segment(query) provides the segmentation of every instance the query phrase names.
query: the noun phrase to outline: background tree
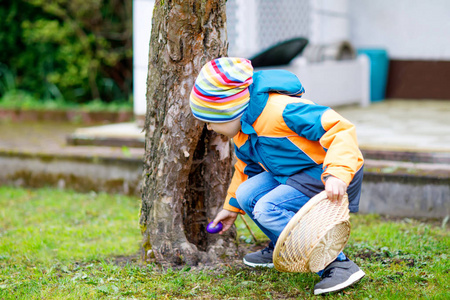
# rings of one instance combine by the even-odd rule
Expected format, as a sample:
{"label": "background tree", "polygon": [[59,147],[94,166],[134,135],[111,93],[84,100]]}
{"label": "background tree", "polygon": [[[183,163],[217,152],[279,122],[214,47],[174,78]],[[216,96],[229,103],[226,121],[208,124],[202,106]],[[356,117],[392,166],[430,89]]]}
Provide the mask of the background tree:
{"label": "background tree", "polygon": [[155,258],[160,262],[197,264],[199,262],[207,262],[236,255],[235,234],[233,230],[223,236],[207,234],[205,230],[207,223],[212,220],[222,205],[231,175],[231,149],[228,139],[206,130],[204,123],[194,119],[190,111],[189,102],[189,94],[198,73],[203,65],[209,60],[226,55],[227,50],[226,33],[226,0],[180,0],[164,1],[156,1],[153,13],[152,29],[150,45],[146,125],[146,151],[144,161],[144,176],[140,222],[143,235],[144,258]]}

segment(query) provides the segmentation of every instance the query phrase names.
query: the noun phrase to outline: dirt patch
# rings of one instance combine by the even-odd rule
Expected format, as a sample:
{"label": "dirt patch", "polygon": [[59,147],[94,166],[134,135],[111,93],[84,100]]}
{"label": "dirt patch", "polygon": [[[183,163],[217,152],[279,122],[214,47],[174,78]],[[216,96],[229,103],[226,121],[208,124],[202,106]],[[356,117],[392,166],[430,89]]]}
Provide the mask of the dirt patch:
{"label": "dirt patch", "polygon": [[358,258],[370,262],[380,262],[383,264],[389,265],[393,264],[404,265],[410,267],[415,267],[416,263],[415,259],[409,257],[405,254],[406,257],[392,257],[391,253],[386,251],[380,252],[376,252],[369,249],[365,249],[353,255],[353,257]]}
{"label": "dirt patch", "polygon": [[[260,241],[255,244],[239,244],[237,255],[236,257],[228,257],[217,262],[209,263],[200,263],[195,266],[189,266],[184,264],[178,265],[170,265],[162,263],[162,265],[155,260],[144,262],[142,259],[140,254],[138,253],[134,255],[126,256],[117,256],[109,257],[107,260],[114,264],[122,267],[128,264],[136,264],[142,266],[149,264],[154,264],[162,270],[169,268],[176,270],[180,270],[187,267],[194,270],[213,270],[219,271],[225,268],[234,268],[238,269],[247,268],[247,266],[243,263],[242,258],[248,253],[258,251],[264,249],[268,245],[268,241]],[[259,270],[257,268],[253,270]]]}
{"label": "dirt patch", "polygon": [[399,223],[403,222],[408,223],[415,223],[413,222],[428,224],[435,227],[443,227],[450,229],[450,222],[448,219],[446,220],[442,218],[423,218],[417,217],[413,218],[397,217],[385,215],[380,215],[380,220],[384,222],[395,222]]}
{"label": "dirt patch", "polygon": [[116,256],[109,259],[115,264],[122,267],[128,264],[133,264],[140,263],[140,256],[137,254],[129,256]]}

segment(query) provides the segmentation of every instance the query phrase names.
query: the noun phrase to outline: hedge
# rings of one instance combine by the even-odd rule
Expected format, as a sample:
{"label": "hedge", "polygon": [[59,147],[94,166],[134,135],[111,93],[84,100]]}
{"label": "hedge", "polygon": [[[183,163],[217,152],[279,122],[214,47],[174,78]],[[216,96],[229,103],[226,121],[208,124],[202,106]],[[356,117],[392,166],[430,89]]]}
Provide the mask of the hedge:
{"label": "hedge", "polygon": [[25,91],[38,99],[62,99],[67,102],[84,103],[96,99],[108,102],[129,98],[132,92],[132,1],[121,0],[5,0],[0,7],[0,89],[0,97],[17,90]]}

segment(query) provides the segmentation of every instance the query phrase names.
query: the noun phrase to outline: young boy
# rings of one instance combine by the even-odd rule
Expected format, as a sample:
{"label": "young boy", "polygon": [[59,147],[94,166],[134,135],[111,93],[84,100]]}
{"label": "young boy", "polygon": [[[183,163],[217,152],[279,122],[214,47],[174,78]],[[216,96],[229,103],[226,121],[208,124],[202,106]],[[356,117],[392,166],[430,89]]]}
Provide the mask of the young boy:
{"label": "young boy", "polygon": [[[190,104],[193,115],[200,120],[207,122],[207,128],[234,139],[236,160],[235,170],[223,208],[214,219],[213,225],[223,222],[222,233],[230,228],[240,213],[246,213],[271,240],[270,245],[261,251],[247,254],[244,258],[244,263],[252,267],[273,267],[272,257],[274,246],[280,234],[289,221],[306,202],[321,191],[325,190],[330,201],[340,201],[346,192],[349,198],[349,208],[352,213],[358,211],[363,171],[363,158],[357,144],[354,126],[331,109],[300,98],[304,92],[303,86],[294,74],[283,70],[271,70],[254,72],[250,61],[242,58],[229,58],[225,57],[208,62],[200,71],[190,96]],[[341,290],[360,280],[366,274],[341,252],[337,259],[319,273],[322,279],[314,288],[314,295]]]}

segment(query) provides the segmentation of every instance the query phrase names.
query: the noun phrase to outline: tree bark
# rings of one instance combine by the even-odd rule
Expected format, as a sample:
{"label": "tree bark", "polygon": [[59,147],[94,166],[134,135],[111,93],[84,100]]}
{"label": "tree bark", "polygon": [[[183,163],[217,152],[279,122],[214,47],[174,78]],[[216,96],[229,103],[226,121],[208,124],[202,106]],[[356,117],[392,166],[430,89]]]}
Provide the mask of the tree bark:
{"label": "tree bark", "polygon": [[156,1],[153,13],[152,30],[150,45],[146,124],[146,142],[140,223],[143,236],[143,259],[154,259],[162,263],[195,265],[199,262],[205,263],[236,255],[235,230],[223,235],[210,235],[205,232],[207,223],[212,220],[222,205],[231,176],[231,148],[228,139],[207,131],[204,123],[197,120],[192,116],[189,105],[189,94],[198,73],[203,65],[209,60],[227,55],[225,0],[162,0]]}

